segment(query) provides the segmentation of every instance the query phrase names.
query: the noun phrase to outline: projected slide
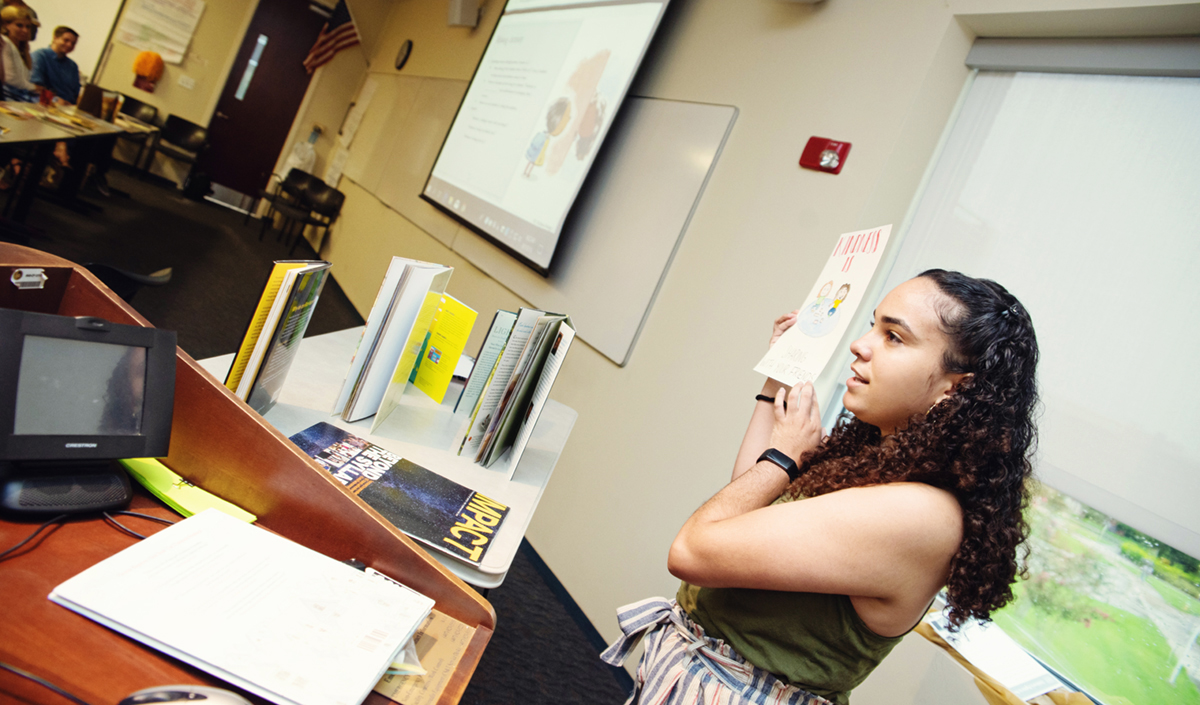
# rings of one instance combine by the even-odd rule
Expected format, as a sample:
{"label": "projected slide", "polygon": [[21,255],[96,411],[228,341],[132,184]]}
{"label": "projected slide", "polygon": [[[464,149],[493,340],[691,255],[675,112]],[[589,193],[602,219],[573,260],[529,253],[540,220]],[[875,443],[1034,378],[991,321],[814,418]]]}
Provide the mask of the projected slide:
{"label": "projected slide", "polygon": [[551,260],[562,226],[661,17],[666,2],[553,3],[542,0],[510,0],[498,24],[445,141],[422,196],[543,272]]}

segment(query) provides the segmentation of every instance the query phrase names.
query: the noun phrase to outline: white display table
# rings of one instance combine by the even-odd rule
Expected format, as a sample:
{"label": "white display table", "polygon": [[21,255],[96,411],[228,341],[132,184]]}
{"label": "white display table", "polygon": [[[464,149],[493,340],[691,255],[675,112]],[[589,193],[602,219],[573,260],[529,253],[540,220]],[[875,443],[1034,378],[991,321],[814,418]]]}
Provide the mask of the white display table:
{"label": "white display table", "polygon": [[[489,469],[455,453],[469,420],[465,413],[452,413],[461,386],[453,385],[441,405],[410,386],[400,404],[374,434],[369,433],[373,418],[350,424],[331,414],[362,331],[361,327],[303,339],[277,403],[264,418],[287,437],[321,421],[333,424],[504,504],[511,510],[478,568],[436,551],[428,552],[467,583],[483,588],[497,587],[503,582],[577,417],[576,411],[552,400],[548,401],[512,479],[508,479],[509,456],[505,455]],[[219,380],[223,380],[234,356],[230,354],[198,361]]]}

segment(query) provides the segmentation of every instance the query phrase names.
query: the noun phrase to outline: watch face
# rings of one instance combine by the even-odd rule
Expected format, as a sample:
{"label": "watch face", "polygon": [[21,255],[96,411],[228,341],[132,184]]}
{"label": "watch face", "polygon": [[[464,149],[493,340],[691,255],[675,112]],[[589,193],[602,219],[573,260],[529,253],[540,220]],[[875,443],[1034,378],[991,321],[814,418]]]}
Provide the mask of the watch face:
{"label": "watch face", "polygon": [[395,60],[395,68],[398,70],[402,69],[408,59],[411,52],[413,43],[411,39],[404,41],[400,48]]}

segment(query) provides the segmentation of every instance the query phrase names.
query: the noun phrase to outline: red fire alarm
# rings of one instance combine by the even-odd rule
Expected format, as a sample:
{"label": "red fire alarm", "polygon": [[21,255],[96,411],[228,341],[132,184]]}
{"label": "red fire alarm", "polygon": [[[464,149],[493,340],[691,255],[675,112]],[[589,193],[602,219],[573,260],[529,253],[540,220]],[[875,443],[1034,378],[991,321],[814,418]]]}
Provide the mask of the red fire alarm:
{"label": "red fire alarm", "polygon": [[836,141],[819,137],[811,137],[805,146],[799,161],[800,167],[836,174],[840,173],[851,147],[851,143]]}

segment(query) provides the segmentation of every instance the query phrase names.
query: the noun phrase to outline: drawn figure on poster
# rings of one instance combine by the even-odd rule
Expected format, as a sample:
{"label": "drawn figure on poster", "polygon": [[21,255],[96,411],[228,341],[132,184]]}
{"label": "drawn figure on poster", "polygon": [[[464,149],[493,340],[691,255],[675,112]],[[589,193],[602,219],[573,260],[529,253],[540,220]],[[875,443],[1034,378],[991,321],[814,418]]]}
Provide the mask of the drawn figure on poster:
{"label": "drawn figure on poster", "polygon": [[607,99],[602,95],[597,93],[588,105],[584,112],[579,125],[577,139],[575,145],[575,155],[578,160],[585,160],[590,153],[597,139],[603,125],[607,111]]}
{"label": "drawn figure on poster", "polygon": [[588,111],[586,106],[590,106],[598,92],[598,87],[611,55],[610,49],[603,49],[581,61],[565,82],[564,92],[569,92],[572,96],[572,102],[581,110],[568,121],[561,138],[555,139],[547,152],[545,169],[548,175],[554,175],[561,169],[580,132],[582,124],[587,118]]}
{"label": "drawn figure on poster", "polygon": [[571,117],[571,101],[565,97],[560,97],[551,104],[546,115],[546,129],[535,134],[525,154],[527,164],[523,173],[524,177],[531,177],[534,166],[541,166],[545,163],[546,152],[552,137],[558,136],[566,127]]}
{"label": "drawn figure on poster", "polygon": [[850,283],[843,283],[834,295],[832,302],[828,299],[828,293],[832,286],[832,280],[821,288],[816,300],[802,311],[798,317],[797,324],[800,330],[808,336],[814,338],[824,337],[835,329],[840,319],[839,308],[846,299],[850,290]]}

